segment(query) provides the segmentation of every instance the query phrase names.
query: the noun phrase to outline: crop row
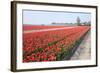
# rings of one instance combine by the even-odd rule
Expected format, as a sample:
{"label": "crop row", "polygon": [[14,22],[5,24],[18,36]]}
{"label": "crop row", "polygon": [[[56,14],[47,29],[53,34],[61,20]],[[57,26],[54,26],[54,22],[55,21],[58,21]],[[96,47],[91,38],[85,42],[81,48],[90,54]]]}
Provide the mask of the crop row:
{"label": "crop row", "polygon": [[62,28],[66,26],[47,26],[35,25],[24,25],[23,28],[23,30],[34,30],[47,29],[58,28]]}
{"label": "crop row", "polygon": [[88,31],[90,27],[86,26],[83,26],[79,27],[68,29],[59,30],[51,31],[31,33],[23,34],[24,35],[23,38],[24,36],[23,41],[24,39],[23,46],[23,62],[33,62],[37,61],[35,62],[40,61],[49,61],[62,60],[63,58],[64,53],[65,53],[76,44],[79,39]]}

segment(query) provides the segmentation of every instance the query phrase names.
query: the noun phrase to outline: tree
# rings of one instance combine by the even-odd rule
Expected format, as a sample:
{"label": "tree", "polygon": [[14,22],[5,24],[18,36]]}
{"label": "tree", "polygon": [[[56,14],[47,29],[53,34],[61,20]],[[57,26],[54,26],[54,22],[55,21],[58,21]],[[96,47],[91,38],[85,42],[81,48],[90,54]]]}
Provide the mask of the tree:
{"label": "tree", "polygon": [[76,22],[77,20],[77,24],[78,26],[81,25],[80,21],[81,21],[79,17],[78,16]]}

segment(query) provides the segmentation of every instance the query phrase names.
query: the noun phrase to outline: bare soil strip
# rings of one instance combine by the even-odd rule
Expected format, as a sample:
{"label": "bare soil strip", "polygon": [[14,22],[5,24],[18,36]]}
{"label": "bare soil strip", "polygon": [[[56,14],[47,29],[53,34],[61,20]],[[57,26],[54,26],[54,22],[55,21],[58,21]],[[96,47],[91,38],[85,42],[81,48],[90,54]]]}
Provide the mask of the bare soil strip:
{"label": "bare soil strip", "polygon": [[74,54],[71,58],[71,60],[86,60],[91,58],[91,32],[89,31],[85,37],[84,38],[84,39],[79,46]]}

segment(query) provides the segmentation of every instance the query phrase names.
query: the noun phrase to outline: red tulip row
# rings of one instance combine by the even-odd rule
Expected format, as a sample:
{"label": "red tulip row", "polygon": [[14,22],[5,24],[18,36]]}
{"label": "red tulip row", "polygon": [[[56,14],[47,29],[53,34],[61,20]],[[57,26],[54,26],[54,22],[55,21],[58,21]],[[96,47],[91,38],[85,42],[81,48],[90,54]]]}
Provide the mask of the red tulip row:
{"label": "red tulip row", "polygon": [[50,31],[40,32],[36,33],[38,32],[34,33],[24,33],[23,35],[23,39],[24,43],[23,44],[24,48],[23,46],[24,51],[24,55],[25,57],[28,53],[29,55],[31,51],[32,52],[37,49],[40,48],[44,48],[44,47],[49,45],[53,43],[62,39],[68,35],[74,34],[79,31],[76,29],[80,28],[78,27],[69,29],[58,30]]}
{"label": "red tulip row", "polygon": [[24,25],[23,28],[23,30],[36,30],[43,29],[47,29],[58,28],[62,28],[66,26],[47,26],[35,25]]}
{"label": "red tulip row", "polygon": [[53,61],[62,59],[59,57],[61,57],[60,54],[65,52],[72,47],[75,42],[79,39],[88,31],[90,27],[88,26],[80,26],[82,27],[78,27],[69,29],[58,30],[54,31],[50,31],[35,33],[28,33],[26,34],[25,32],[24,37],[23,41],[24,39],[23,48],[23,57],[24,55],[23,59],[23,62],[32,62],[37,61],[35,62],[42,61]]}

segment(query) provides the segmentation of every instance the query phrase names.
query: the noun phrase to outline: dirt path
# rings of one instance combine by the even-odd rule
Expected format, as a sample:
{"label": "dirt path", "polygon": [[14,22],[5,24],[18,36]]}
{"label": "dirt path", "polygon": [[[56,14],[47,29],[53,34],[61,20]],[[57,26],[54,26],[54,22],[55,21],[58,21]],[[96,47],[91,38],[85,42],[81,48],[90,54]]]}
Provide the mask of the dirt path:
{"label": "dirt path", "polygon": [[82,42],[79,46],[74,54],[71,58],[71,60],[79,60],[90,59],[91,57],[91,35],[90,31],[89,31]]}
{"label": "dirt path", "polygon": [[81,26],[76,26],[72,27],[68,27],[58,28],[47,29],[35,30],[30,30],[24,31],[24,33],[28,33],[37,32],[50,31],[59,30],[66,29],[70,29],[79,27]]}

